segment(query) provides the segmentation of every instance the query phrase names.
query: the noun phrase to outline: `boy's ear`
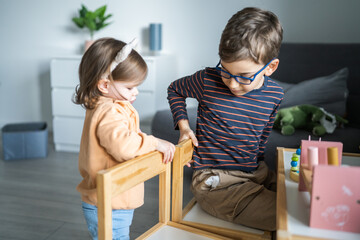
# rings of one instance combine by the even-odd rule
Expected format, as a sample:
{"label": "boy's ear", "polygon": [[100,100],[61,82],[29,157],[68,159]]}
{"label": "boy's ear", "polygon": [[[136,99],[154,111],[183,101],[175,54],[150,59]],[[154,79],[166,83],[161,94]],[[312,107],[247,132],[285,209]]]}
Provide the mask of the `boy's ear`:
{"label": "boy's ear", "polygon": [[111,82],[107,79],[100,79],[97,85],[98,90],[102,93],[105,94],[107,94],[109,91],[109,82]]}
{"label": "boy's ear", "polygon": [[277,59],[272,60],[272,62],[266,67],[265,71],[265,75],[268,76],[269,76],[275,72],[278,67],[279,63],[279,59],[275,58]]}

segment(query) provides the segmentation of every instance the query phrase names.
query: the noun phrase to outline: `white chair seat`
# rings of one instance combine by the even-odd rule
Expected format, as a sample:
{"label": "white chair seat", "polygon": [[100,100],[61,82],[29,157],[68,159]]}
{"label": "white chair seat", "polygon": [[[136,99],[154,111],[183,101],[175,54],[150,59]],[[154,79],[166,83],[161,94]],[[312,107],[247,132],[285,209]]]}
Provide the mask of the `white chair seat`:
{"label": "white chair seat", "polygon": [[174,240],[206,240],[213,239],[190,232],[180,229],[170,226],[166,225],[166,227],[165,225],[146,239],[153,240],[169,239]]}
{"label": "white chair seat", "polygon": [[220,227],[222,227],[234,230],[251,233],[260,234],[264,234],[264,231],[252,228],[247,227],[242,225],[229,222],[215,217],[207,213],[201,208],[199,204],[195,203],[195,204],[183,219],[185,221],[194,222]]}

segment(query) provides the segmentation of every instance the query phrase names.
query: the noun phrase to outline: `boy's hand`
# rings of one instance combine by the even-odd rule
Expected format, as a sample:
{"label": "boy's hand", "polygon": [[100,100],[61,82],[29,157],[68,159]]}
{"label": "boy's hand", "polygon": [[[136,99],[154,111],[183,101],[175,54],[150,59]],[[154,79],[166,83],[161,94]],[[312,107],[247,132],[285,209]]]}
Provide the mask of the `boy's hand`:
{"label": "boy's hand", "polygon": [[178,122],[178,124],[180,131],[179,143],[187,139],[191,139],[195,147],[196,146],[197,148],[198,144],[198,141],[194,133],[191,129],[189,125],[189,124],[188,120],[183,119]]}
{"label": "boy's hand", "polygon": [[191,139],[194,145],[194,146],[198,146],[198,141],[193,131],[189,128],[187,129],[180,130],[180,135],[178,143],[179,141],[179,143],[187,139]]}
{"label": "boy's hand", "polygon": [[191,164],[195,161],[193,159],[188,162],[186,164],[187,167],[191,167]]}
{"label": "boy's hand", "polygon": [[[178,124],[180,131],[179,143],[187,139],[191,139],[194,146],[198,147],[198,141],[194,133],[191,129],[189,125],[189,124],[188,120],[183,119],[179,121]],[[187,167],[191,167],[191,163],[194,161],[192,160],[187,163],[186,164]]]}
{"label": "boy's hand", "polygon": [[[180,132],[179,143],[185,140],[190,138],[195,146],[198,146],[198,142],[196,137],[193,131],[190,128],[185,130],[180,130]],[[187,163],[186,164],[187,167],[191,167],[191,163],[193,163],[193,160],[192,160]]]}
{"label": "boy's hand", "polygon": [[167,164],[167,163],[171,162],[174,156],[175,150],[175,145],[167,141],[160,139],[158,139],[158,145],[156,149],[157,150],[162,153],[163,153],[163,163]]}

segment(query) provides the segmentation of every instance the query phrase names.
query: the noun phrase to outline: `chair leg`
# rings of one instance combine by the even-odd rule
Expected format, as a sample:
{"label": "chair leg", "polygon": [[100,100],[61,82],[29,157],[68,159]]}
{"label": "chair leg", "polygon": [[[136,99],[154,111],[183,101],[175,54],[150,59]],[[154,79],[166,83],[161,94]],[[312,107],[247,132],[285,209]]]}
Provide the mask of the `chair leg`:
{"label": "chair leg", "polygon": [[97,177],[97,181],[98,187],[97,185],[98,203],[98,236],[99,240],[112,239],[112,218],[111,195],[111,175],[109,174],[98,174]]}

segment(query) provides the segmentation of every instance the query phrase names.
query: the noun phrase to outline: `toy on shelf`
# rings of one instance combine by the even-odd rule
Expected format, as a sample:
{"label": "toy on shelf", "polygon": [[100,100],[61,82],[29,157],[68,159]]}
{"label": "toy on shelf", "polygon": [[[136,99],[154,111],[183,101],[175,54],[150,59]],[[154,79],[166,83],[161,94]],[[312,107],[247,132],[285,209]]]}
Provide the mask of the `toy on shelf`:
{"label": "toy on shelf", "polygon": [[[306,186],[303,178],[302,177],[302,173],[304,172],[309,175],[308,171],[312,172],[314,165],[328,165],[327,149],[333,147],[338,148],[337,154],[338,158],[338,165],[341,165],[342,155],[343,144],[341,142],[321,141],[321,137],[318,141],[312,141],[310,135],[308,140],[301,140],[301,154],[300,156],[301,160],[299,176],[299,191],[309,191]],[[316,159],[309,158],[309,152],[317,151],[317,156],[312,154],[312,157],[316,157]],[[309,150],[309,148],[313,150]],[[314,149],[317,148],[317,150]]]}
{"label": "toy on shelf", "polygon": [[337,166],[339,165],[338,158],[338,149],[335,147],[331,147],[327,148],[328,161],[328,165],[333,165]]}
{"label": "toy on shelf", "polygon": [[291,160],[292,160],[291,163],[290,177],[293,181],[298,182],[299,182],[299,171],[300,161],[301,147],[297,149],[295,153],[293,153]]}
{"label": "toy on shelf", "polygon": [[309,146],[307,151],[308,163],[307,168],[312,171],[313,167],[319,164],[318,153],[318,147],[313,146]]}

